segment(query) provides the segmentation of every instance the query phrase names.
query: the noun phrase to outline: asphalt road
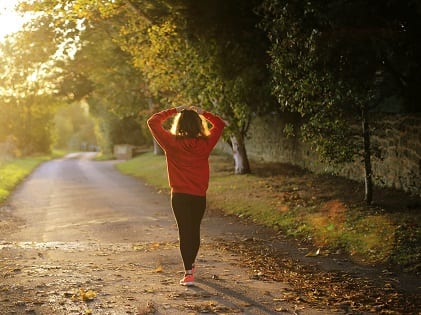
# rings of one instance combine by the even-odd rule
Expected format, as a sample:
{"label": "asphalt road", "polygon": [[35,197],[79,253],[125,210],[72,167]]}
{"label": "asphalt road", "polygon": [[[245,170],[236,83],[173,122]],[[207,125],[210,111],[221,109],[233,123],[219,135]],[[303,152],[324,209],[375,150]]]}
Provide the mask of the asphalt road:
{"label": "asphalt road", "polygon": [[15,191],[4,208],[16,218],[16,227],[13,232],[2,236],[0,243],[0,314],[235,314],[341,314],[331,310],[312,307],[299,300],[288,298],[289,289],[287,284],[251,276],[249,268],[242,263],[242,257],[217,246],[217,239],[245,239],[259,233],[257,228],[244,225],[229,217],[206,215],[203,223],[202,246],[198,260],[197,286],[190,288],[181,287],[178,283],[183,271],[178,248],[177,231],[167,195],[156,191],[139,180],[119,173],[114,167],[115,162],[109,161],[101,162],[92,160],[94,153],[75,153],[60,159],[44,163]]}

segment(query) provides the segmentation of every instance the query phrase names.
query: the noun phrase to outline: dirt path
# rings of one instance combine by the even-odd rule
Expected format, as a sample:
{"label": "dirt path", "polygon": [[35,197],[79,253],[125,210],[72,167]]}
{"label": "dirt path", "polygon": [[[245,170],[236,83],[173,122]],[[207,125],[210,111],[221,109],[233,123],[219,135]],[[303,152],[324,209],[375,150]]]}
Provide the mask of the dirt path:
{"label": "dirt path", "polygon": [[[118,173],[113,166],[114,162],[94,162],[90,153],[72,155],[43,164],[20,186],[0,211],[3,225],[0,224],[0,314],[199,314],[203,313],[226,314],[349,314],[350,305],[342,303],[334,305],[322,300],[318,303],[301,298],[291,284],[266,275],[266,270],[256,268],[252,250],[261,251],[269,247],[285,256],[279,259],[287,264],[292,256],[302,258],[302,262],[319,270],[340,268],[359,273],[365,272],[376,275],[374,270],[358,267],[340,259],[316,260],[304,256],[308,249],[298,249],[280,238],[270,238],[263,228],[238,222],[233,218],[207,214],[203,223],[203,241],[198,262],[197,285],[190,289],[177,284],[182,275],[182,267],[177,244],[177,232],[167,196],[158,193],[138,180]],[[305,269],[309,274],[316,270]]]}

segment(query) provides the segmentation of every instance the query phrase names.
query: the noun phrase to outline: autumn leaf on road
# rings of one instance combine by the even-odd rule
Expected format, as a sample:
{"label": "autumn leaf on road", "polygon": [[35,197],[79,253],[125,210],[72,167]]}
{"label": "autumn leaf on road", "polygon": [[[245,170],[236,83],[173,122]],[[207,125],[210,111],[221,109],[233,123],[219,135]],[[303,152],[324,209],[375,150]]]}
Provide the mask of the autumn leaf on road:
{"label": "autumn leaf on road", "polygon": [[89,290],[85,291],[85,289],[81,288],[80,288],[78,293],[73,295],[72,298],[73,301],[79,300],[88,301],[92,301],[96,296],[96,292],[92,290]]}
{"label": "autumn leaf on road", "polygon": [[315,251],[312,251],[306,254],[305,256],[308,257],[315,257],[319,255],[320,253],[320,248]]}
{"label": "autumn leaf on road", "polygon": [[162,273],[163,271],[163,267],[162,266],[158,266],[155,270],[156,273]]}

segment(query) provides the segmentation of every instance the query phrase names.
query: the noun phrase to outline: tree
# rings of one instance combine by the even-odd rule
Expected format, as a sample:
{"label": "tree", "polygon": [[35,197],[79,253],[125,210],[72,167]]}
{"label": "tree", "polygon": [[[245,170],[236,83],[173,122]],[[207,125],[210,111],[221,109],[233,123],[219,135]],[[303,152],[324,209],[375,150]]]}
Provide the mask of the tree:
{"label": "tree", "polygon": [[121,27],[125,22],[118,13],[123,7],[132,13],[132,4],[128,1],[104,2],[100,4],[82,0],[71,3],[64,3],[60,1],[40,2],[23,2],[21,6],[22,10],[35,11],[51,18],[57,27],[56,32],[62,36],[60,45],[70,42],[75,48],[71,57],[64,60],[59,65],[62,71],[62,79],[59,91],[55,96],[63,97],[69,102],[79,101],[83,99],[89,103],[91,112],[97,119],[99,133],[108,133],[97,135],[101,141],[101,147],[108,151],[112,149],[113,141],[126,141],[136,145],[147,142],[139,114],[145,107],[149,106],[149,99],[145,97],[145,86],[141,74],[131,63],[130,55],[121,50],[116,42]]}
{"label": "tree", "polygon": [[[403,5],[399,1],[377,2],[332,0],[323,2],[281,1],[265,0],[262,5],[263,27],[267,32],[272,44],[270,51],[272,60],[270,64],[273,75],[273,91],[282,109],[299,113],[303,119],[301,130],[304,139],[311,143],[324,159],[330,162],[344,162],[352,160],[360,151],[364,157],[366,190],[365,197],[368,204],[372,203],[371,156],[369,117],[388,98],[397,96],[409,101],[405,94],[412,90],[408,83],[404,88],[402,82],[406,76],[417,77],[416,83],[421,76],[409,69],[408,65],[419,67],[419,62],[420,44],[411,42],[414,34],[419,34],[419,10],[417,15],[418,21],[408,12],[419,2],[409,1]],[[362,127],[362,146],[357,145],[350,126],[356,113]],[[411,47],[410,51],[402,52],[402,46]],[[394,10],[407,13],[395,15]],[[411,59],[402,64],[403,57]]]}
{"label": "tree", "polygon": [[183,104],[195,104],[218,113],[230,122],[229,133],[235,161],[235,173],[240,174],[251,172],[244,142],[252,115],[265,110],[270,102],[265,86],[268,81],[264,55],[266,46],[261,32],[255,28],[256,17],[253,12],[253,2],[231,1],[180,1],[177,6],[172,6],[159,19],[155,18],[153,23],[149,20],[138,22],[138,16],[129,15],[127,26],[123,28],[122,47],[133,56],[135,66],[141,70],[154,100],[159,107],[168,103],[175,106]]}
{"label": "tree", "polygon": [[4,127],[3,136],[11,135],[15,137],[19,149],[24,155],[36,152],[49,152],[51,143],[51,121],[55,108],[55,102],[50,96],[56,88],[57,82],[57,73],[53,71],[47,72],[48,68],[54,69],[54,62],[51,58],[56,51],[54,44],[52,28],[46,19],[40,19],[40,28],[32,28],[27,25],[26,29],[8,38],[0,47],[0,83],[1,87],[0,94],[1,123]]}
{"label": "tree", "polygon": [[56,31],[63,36],[62,41],[74,43],[75,49],[71,57],[61,62],[62,79],[59,91],[56,96],[63,97],[69,102],[78,102],[83,99],[90,105],[90,113],[96,117],[98,137],[101,141],[101,147],[108,152],[112,150],[114,141],[122,141],[134,144],[147,143],[142,121],[137,114],[148,104],[148,100],[144,97],[144,86],[141,73],[132,65],[130,55],[123,51],[116,42],[121,26],[125,23],[114,10],[119,10],[120,6],[125,6],[123,2],[119,1],[114,4],[105,2],[98,5],[91,5],[92,1],[77,1],[72,3],[64,4],[60,1],[34,3],[22,6],[26,10],[35,10],[53,19],[58,27]]}
{"label": "tree", "polygon": [[98,123],[105,125],[97,130],[109,131],[109,135],[103,135],[102,139],[108,139],[109,143],[102,147],[110,149],[114,143],[130,143],[136,145],[148,143],[149,136],[145,136],[145,126],[139,118],[139,112],[148,107],[148,100],[144,93],[143,75],[131,64],[131,58],[115,42],[114,30],[108,22],[98,21],[92,25],[89,25],[81,38],[83,45],[67,69],[77,72],[79,76],[87,79],[94,88],[84,97],[90,106],[90,111],[97,119]]}
{"label": "tree", "polygon": [[86,103],[84,104],[74,103],[67,106],[63,106],[57,111],[54,119],[55,125],[55,147],[63,149],[84,150],[88,150],[91,146],[96,146],[97,142],[94,127],[94,121],[89,114],[89,109]]}
{"label": "tree", "polygon": [[[269,91],[269,74],[266,68],[268,44],[264,33],[257,28],[258,17],[253,10],[260,1],[220,1],[185,1],[184,13],[190,38],[197,38],[202,47],[200,51],[203,56],[203,64],[207,60],[212,60],[208,67],[212,85],[205,81],[202,89],[203,99],[207,100],[213,109],[221,113],[230,123],[229,130],[229,142],[233,150],[235,165],[235,173],[239,174],[251,172],[245,143],[250,123],[253,116],[272,110],[274,106]],[[207,57],[203,52],[212,51],[211,57]],[[211,43],[216,48],[212,49],[206,43]]]}
{"label": "tree", "polygon": [[[71,29],[77,26],[86,34],[98,34],[95,30],[107,28],[107,35],[131,56],[132,66],[140,72],[141,82],[136,106],[127,106],[141,114],[148,110],[155,110],[170,105],[194,104],[218,113],[230,122],[229,139],[233,149],[236,173],[240,174],[250,172],[250,168],[245,145],[245,139],[252,116],[271,107],[271,98],[267,88],[268,84],[268,72],[265,66],[267,42],[262,31],[256,28],[257,17],[253,10],[258,1],[193,1],[189,0],[171,1],[160,1],[152,0],[136,1],[120,0],[109,2],[100,2],[89,0],[80,0],[69,3],[54,0],[46,2],[31,2],[28,8],[45,12],[57,18],[57,24],[62,33],[75,39]],[[95,86],[96,104],[105,103],[113,97],[104,97],[122,85],[103,90]],[[121,112],[117,105],[107,106],[113,113]],[[98,36],[93,42],[97,43],[104,37]]]}

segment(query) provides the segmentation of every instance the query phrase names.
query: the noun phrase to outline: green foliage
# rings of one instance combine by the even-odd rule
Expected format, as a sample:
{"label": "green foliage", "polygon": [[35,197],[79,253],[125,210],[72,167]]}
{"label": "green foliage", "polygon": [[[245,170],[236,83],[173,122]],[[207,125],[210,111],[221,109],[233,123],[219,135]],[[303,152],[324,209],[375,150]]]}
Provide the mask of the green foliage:
{"label": "green foliage", "polygon": [[[266,40],[262,31],[255,27],[258,18],[253,9],[259,1],[196,1],[184,0],[176,2],[144,0],[135,2],[121,0],[97,3],[90,0],[80,0],[66,3],[56,0],[44,2],[23,1],[22,10],[37,11],[53,22],[58,42],[72,44],[66,46],[66,52],[76,47],[77,52],[74,58],[66,58],[60,66],[63,71],[59,94],[71,100],[78,100],[86,96],[90,105],[95,107],[94,113],[104,113],[97,108],[101,106],[113,114],[98,117],[102,125],[99,129],[111,131],[106,120],[113,115],[139,122],[139,128],[143,130],[145,117],[158,108],[181,105],[193,104],[218,113],[230,122],[230,130],[242,147],[240,151],[245,153],[244,141],[252,115],[266,110],[273,105],[268,88],[268,72],[266,68]],[[103,135],[102,139],[111,137]]]}
{"label": "green foliage", "polygon": [[[133,1],[120,0],[108,1],[79,0],[64,3],[58,0],[33,2],[23,0],[22,10],[34,10],[42,14],[33,24],[38,38],[44,33],[51,41],[44,55],[64,55],[56,65],[60,68],[60,75],[52,76],[56,95],[71,101],[87,100],[98,119],[98,130],[105,133],[98,136],[106,147],[112,147],[113,131],[119,131],[117,138],[130,139],[131,128],[121,137],[121,129],[112,127],[117,117],[131,126],[137,123],[140,130],[138,134],[144,143],[149,142],[144,120],[155,110],[171,106],[194,104],[217,113],[230,122],[227,134],[242,147],[236,152],[246,152],[244,144],[251,118],[264,112],[291,111],[301,115],[303,122],[300,132],[290,129],[286,131],[302,136],[329,162],[350,161],[361,148],[349,121],[361,119],[361,112],[369,106],[384,104],[387,98],[402,99],[409,104],[419,78],[419,58],[420,46],[415,39],[419,33],[418,10],[418,3],[411,1],[402,5],[396,0],[385,3],[375,2],[334,0],[319,2],[276,0],[254,1],[194,0],[164,1],[145,0]],[[259,17],[254,9],[260,4]],[[270,89],[279,103],[274,102]],[[261,18],[261,28],[256,27]]]}
{"label": "green foliage", "polygon": [[355,104],[355,100],[350,97],[344,97],[343,92],[349,87],[338,85],[338,80],[332,71],[337,65],[331,57],[332,52],[328,48],[323,46],[327,42],[324,38],[323,30],[328,27],[326,17],[318,4],[307,2],[265,1],[263,5],[265,10],[263,22],[268,33],[272,44],[270,52],[272,59],[270,66],[273,74],[273,92],[277,98],[282,110],[297,112],[303,117],[304,123],[301,129],[302,136],[317,149],[323,158],[332,161],[342,161],[353,154],[347,125],[340,120],[349,104]]}
{"label": "green foliage", "polygon": [[56,90],[57,78],[52,57],[55,52],[54,38],[52,27],[45,19],[40,19],[39,28],[28,28],[10,37],[0,45],[0,112],[0,139],[13,136],[20,151],[24,154],[30,154],[36,152],[49,152],[52,140],[51,134],[52,126],[52,119],[57,102],[50,96]]}
{"label": "green foliage", "polygon": [[145,134],[146,132],[145,128],[142,129],[139,125],[138,120],[131,117],[120,117],[109,111],[103,106],[97,103],[99,100],[91,98],[90,101],[90,111],[94,119],[95,125],[95,134],[97,141],[97,143],[103,153],[108,154],[113,152],[113,148],[115,144],[124,144],[126,143],[134,145],[142,145],[151,143],[150,136]]}
{"label": "green foliage", "polygon": [[89,110],[86,103],[84,107],[79,104],[71,104],[71,105],[60,108],[57,112],[54,119],[55,125],[55,146],[56,148],[80,150],[82,144],[96,145],[96,136],[94,130],[94,122],[92,118],[89,114]]}
{"label": "green foliage", "polygon": [[[261,7],[262,27],[267,33],[271,42],[269,53],[271,57],[270,67],[273,75],[273,93],[277,98],[281,109],[299,113],[303,119],[302,135],[326,159],[333,162],[340,162],[348,160],[357,152],[362,151],[353,140],[350,121],[361,118],[361,112],[365,107],[370,108],[378,107],[391,97],[406,97],[406,105],[411,102],[408,95],[412,85],[407,80],[409,76],[418,83],[421,78],[418,72],[417,76],[408,68],[410,64],[417,70],[421,65],[418,56],[421,51],[421,46],[414,39],[415,34],[420,34],[421,26],[414,19],[421,13],[414,11],[416,2],[408,2],[404,4],[398,1],[378,2],[333,0],[320,2],[314,1],[265,0]],[[409,48],[411,52],[401,48]],[[402,62],[406,57],[406,64]]]}
{"label": "green foliage", "polygon": [[[265,111],[270,105],[270,95],[267,91],[267,71],[265,65],[266,42],[262,32],[254,27],[258,17],[253,12],[254,2],[211,2],[179,1],[176,5],[163,1],[116,1],[111,4],[102,3],[93,7],[91,1],[81,0],[65,6],[56,1],[35,6],[45,12],[66,13],[72,20],[84,19],[83,51],[96,51],[94,44],[108,37],[113,40],[104,42],[95,54],[95,60],[82,53],[92,64],[97,74],[99,68],[96,62],[105,56],[107,61],[118,65],[118,71],[106,73],[106,79],[117,84],[101,89],[104,79],[87,75],[95,87],[90,99],[96,97],[95,103],[100,104],[119,116],[140,113],[142,117],[159,108],[189,104],[197,105],[218,113],[230,122],[230,129],[235,136],[239,138],[237,142],[243,145],[251,117],[255,113]],[[125,65],[117,60],[125,60],[124,54],[114,54],[119,47],[130,55],[131,61]],[[113,73],[125,74],[118,80],[114,80]],[[196,13],[198,9],[204,15],[199,19]],[[129,74],[133,70],[138,71],[138,77]],[[137,95],[134,104],[130,98],[130,95]],[[116,49],[106,49],[117,43]],[[109,62],[103,69],[111,68]],[[117,92],[124,91],[123,95]]]}
{"label": "green foliage", "polygon": [[[94,88],[84,97],[90,108],[90,114],[94,116],[96,121],[96,133],[101,149],[105,152],[112,152],[113,145],[119,143],[143,144],[148,141],[150,137],[145,137],[145,126],[138,117],[139,112],[150,106],[144,96],[142,88],[143,80],[139,72],[131,65],[129,56],[120,49],[113,40],[113,33],[107,24],[102,22],[93,27],[89,27],[83,35],[84,44],[82,49],[77,53],[74,60],[66,69],[77,73],[81,77],[86,78]],[[102,42],[101,47],[96,43]]]}
{"label": "green foliage", "polygon": [[[109,152],[112,148],[114,138],[121,139],[133,138],[138,139],[133,144],[146,141],[141,131],[132,132],[137,123],[136,129],[140,129],[138,115],[139,111],[148,106],[143,96],[142,89],[142,77],[135,68],[131,65],[130,56],[123,52],[115,42],[118,26],[123,22],[113,18],[115,10],[119,10],[121,3],[103,3],[99,5],[90,1],[77,1],[65,4],[60,1],[40,2],[32,3],[23,1],[22,10],[38,12],[37,17],[31,24],[33,30],[38,31],[44,29],[44,24],[54,26],[53,31],[49,33],[52,37],[50,42],[52,50],[45,51],[55,62],[45,67],[45,73],[50,75],[51,79],[57,79],[54,90],[48,91],[58,103],[87,101],[92,107],[90,113],[96,115],[98,137],[104,149]],[[126,124],[131,127],[124,129],[116,126]],[[114,136],[108,133],[118,130],[118,134]],[[105,110],[101,110],[97,107],[102,106]],[[55,71],[59,74],[54,76]]]}

